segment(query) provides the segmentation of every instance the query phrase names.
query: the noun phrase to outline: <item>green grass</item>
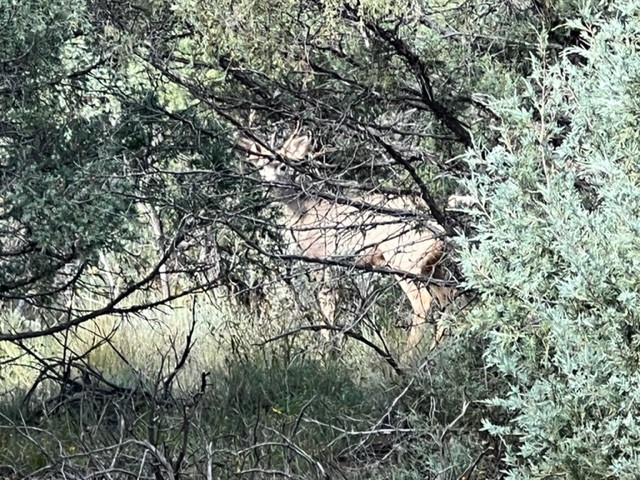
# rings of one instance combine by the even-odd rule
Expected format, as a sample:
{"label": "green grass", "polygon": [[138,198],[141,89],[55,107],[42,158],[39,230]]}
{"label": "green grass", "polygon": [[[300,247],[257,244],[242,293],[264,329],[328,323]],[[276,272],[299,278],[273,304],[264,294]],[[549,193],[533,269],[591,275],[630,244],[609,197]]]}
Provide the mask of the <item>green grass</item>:
{"label": "green grass", "polygon": [[[169,308],[127,318],[103,317],[66,334],[24,343],[34,355],[24,355],[25,348],[4,342],[0,347],[4,358],[20,358],[3,369],[0,390],[0,465],[10,465],[22,474],[70,462],[80,469],[91,468],[82,452],[101,451],[126,439],[161,445],[168,456],[184,450],[193,461],[189,464],[193,475],[203,464],[193,459],[206,457],[207,448],[215,452],[218,472],[222,476],[253,468],[317,473],[316,460],[323,464],[345,461],[340,457],[353,448],[363,449],[358,438],[345,432],[364,430],[376,422],[396,389],[385,384],[389,378],[382,362],[365,347],[349,341],[340,356],[328,351],[326,341],[318,332],[305,332],[262,346],[258,344],[301,323],[292,310],[275,310],[276,321],[267,321],[201,295],[176,303]],[[37,380],[42,368],[42,358],[51,363],[64,358],[81,358],[71,376],[82,384],[81,369],[85,363],[113,383],[131,390],[105,397],[97,386],[85,384],[85,390],[61,396],[60,383],[54,379]],[[175,368],[194,320],[194,347],[185,366],[177,373],[168,396],[163,395],[162,382]],[[119,454],[139,457],[140,446],[131,446]],[[204,394],[199,395],[203,371],[208,373]],[[20,402],[35,383],[26,406]],[[62,376],[63,364],[49,372]],[[4,318],[7,327],[12,319]]]}
{"label": "green grass", "polygon": [[[360,439],[343,433],[365,430],[383,415],[385,406],[394,392],[379,385],[360,385],[343,365],[307,358],[285,359],[274,350],[266,360],[263,355],[228,364],[211,372],[206,392],[196,403],[191,395],[174,396],[165,403],[139,396],[128,398],[111,398],[103,402],[97,401],[94,392],[88,391],[54,413],[32,418],[23,426],[18,409],[4,409],[0,432],[0,464],[11,464],[20,473],[28,473],[48,465],[78,461],[77,468],[86,468],[84,456],[74,461],[71,457],[82,451],[99,451],[118,442],[118,430],[125,432],[126,439],[141,439],[163,447],[171,458],[184,449],[192,459],[204,456],[207,447],[214,452],[217,459],[216,472],[223,477],[257,467],[267,470],[295,471],[302,475],[311,475],[315,473],[314,460],[324,465],[344,461],[344,454],[353,448],[365,451],[366,447],[357,446]],[[186,421],[190,425],[185,448],[183,430]],[[189,473],[195,475],[202,466],[194,462]]]}
{"label": "green grass", "polygon": [[[101,318],[64,335],[24,343],[34,355],[24,355],[27,349],[14,344],[0,344],[0,354],[6,360],[13,358],[0,373],[0,465],[10,465],[21,475],[53,476],[64,465],[84,474],[95,471],[98,465],[111,464],[152,475],[155,468],[179,468],[170,462],[183,458],[179,470],[188,477],[229,478],[239,476],[243,478],[322,478],[324,473],[351,478],[425,478],[426,473],[457,465],[448,472],[462,472],[475,451],[476,436],[454,437],[446,449],[433,443],[430,435],[443,431],[460,412],[460,399],[466,395],[464,384],[478,387],[466,377],[466,365],[473,363],[458,351],[441,358],[415,378],[401,400],[398,396],[406,385],[371,348],[351,338],[341,343],[339,351],[318,332],[303,332],[266,343],[271,338],[311,321],[320,322],[318,311],[302,312],[282,290],[269,293],[271,301],[261,314],[233,306],[225,298],[199,295],[138,316]],[[383,288],[375,307],[358,331],[381,345],[376,328],[397,353],[402,347],[406,331],[397,328],[398,318],[406,313],[393,289]],[[36,382],[44,363],[77,358],[70,375],[83,389],[63,391],[64,361],[50,371],[48,379]],[[194,345],[187,361],[173,379],[167,391],[163,384],[179,362],[192,325]],[[123,390],[104,394],[105,384],[84,379],[82,371],[87,365]],[[341,308],[344,321],[358,300],[343,294]],[[4,318],[6,329],[16,319]]]}

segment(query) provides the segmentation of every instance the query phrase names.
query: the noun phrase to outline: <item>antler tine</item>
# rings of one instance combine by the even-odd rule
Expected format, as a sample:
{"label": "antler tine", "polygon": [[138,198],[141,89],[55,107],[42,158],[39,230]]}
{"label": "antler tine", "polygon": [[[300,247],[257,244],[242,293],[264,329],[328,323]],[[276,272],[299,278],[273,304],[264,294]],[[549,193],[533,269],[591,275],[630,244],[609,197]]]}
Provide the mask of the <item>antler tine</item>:
{"label": "antler tine", "polygon": [[240,137],[240,133],[236,134],[239,139],[238,144],[248,153],[258,156],[267,156],[273,153],[273,146],[275,134],[272,136],[270,144],[265,143],[260,137],[259,132],[258,134],[259,127],[254,125],[257,114],[256,109],[250,108],[246,126],[243,128],[245,136]]}
{"label": "antler tine", "polygon": [[296,123],[296,127],[290,135],[285,141],[282,146],[282,147],[285,151],[287,148],[300,131],[301,127],[301,122],[298,120]]}
{"label": "antler tine", "polygon": [[244,133],[236,132],[235,135],[237,141],[236,145],[247,154],[259,157],[264,156],[269,152],[271,147],[264,144],[257,133],[254,124],[257,114],[256,110],[252,108],[249,110],[249,114],[247,119],[246,126],[240,128]]}
{"label": "antler tine", "polygon": [[319,150],[312,154],[311,153],[311,158],[314,159],[336,151],[337,151],[337,148],[324,146]]}

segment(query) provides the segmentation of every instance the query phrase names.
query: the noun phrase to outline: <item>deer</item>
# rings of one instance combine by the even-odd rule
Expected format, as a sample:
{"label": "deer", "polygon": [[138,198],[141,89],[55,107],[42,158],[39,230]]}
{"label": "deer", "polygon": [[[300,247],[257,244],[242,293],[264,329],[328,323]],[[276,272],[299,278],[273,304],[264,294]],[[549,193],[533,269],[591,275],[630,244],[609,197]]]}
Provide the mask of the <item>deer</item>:
{"label": "deer", "polygon": [[[404,195],[372,194],[347,199],[309,193],[296,179],[296,165],[300,165],[309,155],[312,139],[311,135],[300,135],[297,128],[278,149],[272,148],[246,137],[239,137],[237,144],[260,176],[262,184],[268,186],[275,201],[281,204],[285,229],[289,231],[300,254],[311,261],[339,260],[357,265],[382,268],[393,272],[411,305],[413,313],[406,344],[407,350],[414,349],[423,337],[424,325],[429,323],[427,318],[435,299],[442,308],[450,300],[452,289],[443,284],[439,267],[446,253],[445,230],[433,219],[414,226],[399,215],[426,209],[424,202],[416,197]],[[445,330],[436,322],[432,338],[432,348],[440,342]],[[320,305],[323,314],[330,322],[332,308],[325,302]]]}

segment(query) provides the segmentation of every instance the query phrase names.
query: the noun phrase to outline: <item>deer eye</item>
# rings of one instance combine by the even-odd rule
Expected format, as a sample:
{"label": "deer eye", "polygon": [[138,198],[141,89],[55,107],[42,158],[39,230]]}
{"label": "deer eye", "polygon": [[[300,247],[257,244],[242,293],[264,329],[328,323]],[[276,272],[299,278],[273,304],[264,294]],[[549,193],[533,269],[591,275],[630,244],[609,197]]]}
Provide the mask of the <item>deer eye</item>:
{"label": "deer eye", "polygon": [[288,166],[286,164],[282,164],[278,167],[278,171],[281,173],[285,173],[288,169]]}

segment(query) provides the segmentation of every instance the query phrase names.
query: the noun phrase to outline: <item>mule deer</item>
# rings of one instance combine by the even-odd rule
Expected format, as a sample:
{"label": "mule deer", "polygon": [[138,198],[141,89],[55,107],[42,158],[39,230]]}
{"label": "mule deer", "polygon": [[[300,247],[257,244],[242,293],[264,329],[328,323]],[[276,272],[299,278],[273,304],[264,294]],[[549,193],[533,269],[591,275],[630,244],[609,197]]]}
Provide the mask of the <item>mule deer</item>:
{"label": "mule deer", "polygon": [[[319,196],[308,193],[296,182],[294,166],[307,158],[312,139],[306,135],[297,136],[297,130],[284,143],[280,149],[269,149],[248,138],[240,138],[239,145],[248,155],[248,159],[258,171],[263,182],[272,189],[277,201],[282,204],[286,224],[301,254],[311,259],[324,260],[339,260],[356,264],[388,268],[394,272],[413,309],[413,317],[407,344],[408,349],[415,347],[423,335],[422,327],[427,321],[426,317],[431,307],[434,295],[443,306],[450,290],[434,282],[427,286],[428,280],[437,277],[438,267],[445,252],[444,229],[432,220],[419,227],[411,224],[406,219],[407,215],[427,208],[421,200],[414,197],[374,194],[353,198],[328,199],[330,195]],[[433,339],[438,343],[443,333],[443,328],[436,326]],[[416,277],[423,277],[426,281],[417,281]]]}

